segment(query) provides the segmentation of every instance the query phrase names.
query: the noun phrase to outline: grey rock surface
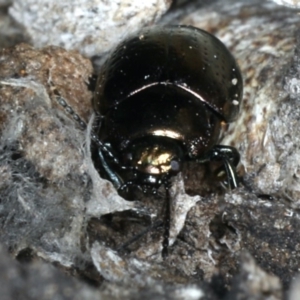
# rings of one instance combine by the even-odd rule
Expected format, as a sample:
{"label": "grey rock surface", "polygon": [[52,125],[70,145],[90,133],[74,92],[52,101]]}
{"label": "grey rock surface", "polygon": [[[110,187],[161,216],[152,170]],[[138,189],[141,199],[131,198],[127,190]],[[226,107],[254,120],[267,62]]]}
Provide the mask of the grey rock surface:
{"label": "grey rock surface", "polygon": [[0,1],[0,47],[7,47],[12,46],[18,43],[22,42],[26,40],[26,38],[22,29],[8,14],[8,10],[10,2],[11,1],[5,2],[5,0],[2,4]]}
{"label": "grey rock surface", "polygon": [[102,54],[108,51],[129,33],[136,30],[138,28],[155,22],[164,14],[171,4],[171,0],[148,0],[150,1],[128,0],[117,1],[91,0],[87,1],[83,0],[54,1],[50,0],[15,0],[9,10],[12,17],[24,27],[33,43],[37,47],[42,47],[48,45],[56,45],[69,49],[78,50],[83,54],[89,57]]}
{"label": "grey rock surface", "polygon": [[[49,45],[39,50],[23,43],[0,51],[0,239],[14,257],[21,259],[25,253],[30,253],[30,262],[41,259],[78,278],[85,278],[97,286],[97,290],[77,281],[78,295],[86,291],[85,299],[141,299],[282,299],[299,270],[300,238],[298,234],[299,222],[299,107],[300,83],[299,74],[299,17],[296,11],[270,1],[244,0],[217,1],[192,1],[175,8],[161,20],[160,24],[188,24],[204,29],[216,35],[227,45],[239,62],[244,79],[244,96],[242,109],[238,120],[230,125],[222,142],[237,147],[242,157],[239,173],[244,178],[241,187],[231,192],[225,191],[213,180],[209,180],[205,170],[194,164],[188,165],[182,175],[186,190],[190,196],[185,193],[182,178],[175,178],[173,186],[174,204],[190,203],[184,212],[174,208],[173,216],[172,243],[168,260],[161,260],[161,229],[151,230],[122,251],[116,251],[135,235],[162,218],[160,212],[165,195],[158,193],[157,199],[143,196],[132,202],[126,201],[119,196],[110,183],[100,178],[92,162],[89,148],[92,112],[91,102],[92,92],[88,86],[93,70],[91,62],[76,52]],[[15,276],[2,279],[7,289],[15,289],[15,278],[20,278],[22,289],[25,285],[28,292],[34,288],[33,280],[25,281],[19,268],[29,273],[35,268],[38,275],[46,267],[47,273],[60,272],[42,264],[16,265],[13,260],[7,260],[7,275],[11,269]],[[15,0],[10,13],[16,16],[22,11],[21,2]],[[293,300],[299,296],[295,281],[288,295]],[[39,277],[41,282],[57,284],[55,274],[49,278]],[[126,33],[121,32],[111,44],[102,45],[105,52]],[[59,292],[69,288],[69,281],[60,280]],[[68,48],[80,48],[82,53],[87,53],[84,47],[70,43]],[[37,294],[39,299],[48,299],[41,290]],[[1,257],[8,256],[1,248]]]}
{"label": "grey rock surface", "polygon": [[276,3],[280,5],[282,5],[293,8],[298,9],[300,8],[300,1],[296,0],[272,0]]}
{"label": "grey rock surface", "polygon": [[72,299],[106,299],[101,297],[101,293],[95,288],[93,288],[87,284],[66,275],[55,267],[40,261],[29,264],[22,264],[12,259],[2,245],[0,248],[0,262],[1,272],[0,279],[1,283],[0,288],[1,300],[8,300],[14,299],[23,300],[48,299],[59,299],[63,300]]}
{"label": "grey rock surface", "polygon": [[2,5],[5,6],[10,4],[13,2],[10,0],[1,0],[0,3],[1,7]]}

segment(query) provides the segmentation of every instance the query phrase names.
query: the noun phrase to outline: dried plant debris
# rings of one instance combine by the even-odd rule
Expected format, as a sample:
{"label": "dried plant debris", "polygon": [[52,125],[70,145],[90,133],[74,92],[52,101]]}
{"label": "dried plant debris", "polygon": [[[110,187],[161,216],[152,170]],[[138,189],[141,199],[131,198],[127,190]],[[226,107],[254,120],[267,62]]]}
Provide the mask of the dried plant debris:
{"label": "dried plant debris", "polygon": [[[98,290],[75,283],[84,299],[141,299],[276,299],[281,299],[299,270],[300,238],[298,234],[299,212],[299,106],[300,85],[299,70],[299,30],[300,20],[295,10],[279,6],[272,2],[227,0],[214,1],[207,5],[197,1],[186,4],[165,18],[165,23],[179,23],[197,26],[217,35],[230,49],[239,62],[245,82],[243,106],[238,120],[230,125],[223,141],[238,148],[242,158],[240,172],[244,182],[237,190],[225,192],[208,174],[206,169],[195,165],[187,166],[182,175],[173,180],[173,203],[169,257],[163,261],[161,256],[164,191],[159,189],[157,196],[138,195],[135,201],[126,201],[119,196],[110,182],[101,179],[92,162],[89,148],[92,118],[90,80],[93,71],[90,61],[75,52],[52,46],[37,50],[25,43],[0,51],[0,239],[13,256],[23,261],[28,253],[33,261],[38,257],[55,264],[72,274],[102,287]],[[6,265],[18,276],[18,268],[28,272],[35,267],[37,272],[45,272],[43,264],[18,266],[11,260]],[[291,300],[297,299],[296,282],[289,294]],[[29,280],[27,287],[29,291],[35,285]],[[61,280],[61,284],[67,289],[70,283]],[[14,10],[21,2],[15,1]],[[1,257],[6,255],[1,248]]]}

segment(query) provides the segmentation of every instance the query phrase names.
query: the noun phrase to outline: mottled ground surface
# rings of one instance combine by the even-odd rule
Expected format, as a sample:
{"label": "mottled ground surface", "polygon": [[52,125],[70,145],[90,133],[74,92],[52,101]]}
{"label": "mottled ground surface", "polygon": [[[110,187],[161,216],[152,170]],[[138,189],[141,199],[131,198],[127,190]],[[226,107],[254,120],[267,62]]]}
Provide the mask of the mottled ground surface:
{"label": "mottled ground surface", "polygon": [[[300,248],[299,225],[300,174],[299,125],[300,120],[299,31],[300,20],[296,10],[277,5],[270,1],[223,0],[219,1],[192,1],[175,7],[160,20],[161,24],[188,24],[204,29],[218,36],[230,49],[240,65],[244,80],[244,97],[241,112],[237,121],[229,126],[222,143],[235,146],[241,154],[241,162],[238,171],[242,181],[240,187],[233,191],[224,190],[214,177],[211,165],[187,164],[181,176],[174,179],[172,191],[173,202],[170,254],[164,261],[161,257],[161,250],[164,189],[160,189],[157,196],[136,193],[136,201],[126,201],[119,196],[110,183],[100,178],[91,160],[89,123],[93,115],[91,104],[93,88],[92,77],[100,66],[109,46],[91,60],[74,51],[37,43],[31,46],[19,42],[35,43],[30,35],[38,24],[24,22],[25,29],[12,19],[22,7],[15,0],[13,8],[1,3],[0,20],[0,76],[0,234],[2,245],[0,257],[1,275],[0,293],[3,299],[68,299],[211,299],[299,299],[296,283],[288,296],[291,284],[298,275]],[[138,26],[142,27],[147,22],[158,22],[158,16],[163,13],[144,9],[138,16]],[[141,237],[128,245],[128,241],[144,231]],[[38,27],[47,37],[47,21],[44,27]],[[127,11],[125,0],[126,16],[135,17]],[[121,33],[112,44],[123,37]],[[118,31],[119,24],[110,30]],[[66,48],[72,49],[72,41]],[[79,43],[75,49],[81,50]]]}

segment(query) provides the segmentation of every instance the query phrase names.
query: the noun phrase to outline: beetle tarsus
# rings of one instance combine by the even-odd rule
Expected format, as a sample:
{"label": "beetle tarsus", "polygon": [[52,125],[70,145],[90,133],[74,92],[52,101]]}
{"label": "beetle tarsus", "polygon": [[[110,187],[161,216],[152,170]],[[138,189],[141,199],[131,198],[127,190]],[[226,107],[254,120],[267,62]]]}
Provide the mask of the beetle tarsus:
{"label": "beetle tarsus", "polygon": [[121,252],[128,248],[131,245],[137,241],[141,238],[146,234],[151,231],[160,227],[164,224],[163,223],[162,221],[157,221],[149,227],[148,227],[137,234],[127,241],[121,245],[116,249],[117,252]]}
{"label": "beetle tarsus", "polygon": [[237,174],[236,171],[236,167],[240,161],[240,157],[239,153],[236,148],[229,146],[219,145],[215,145],[207,154],[206,160],[211,161],[222,161],[224,166],[218,169],[217,168],[217,173],[219,173],[225,169],[226,175],[228,181],[226,185],[229,189],[233,189],[237,188],[239,183],[239,179]]}
{"label": "beetle tarsus", "polygon": [[124,184],[122,180],[120,178],[116,172],[114,172],[110,166],[106,161],[103,154],[101,149],[98,149],[98,155],[101,162],[101,164],[107,175],[109,179],[113,184],[116,189],[121,189]]}

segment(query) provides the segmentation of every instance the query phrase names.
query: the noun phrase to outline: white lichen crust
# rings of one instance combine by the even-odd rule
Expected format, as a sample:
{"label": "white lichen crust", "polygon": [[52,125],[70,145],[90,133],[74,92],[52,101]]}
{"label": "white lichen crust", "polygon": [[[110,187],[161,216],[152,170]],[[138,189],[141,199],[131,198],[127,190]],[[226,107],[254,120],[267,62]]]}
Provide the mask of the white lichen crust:
{"label": "white lichen crust", "polygon": [[69,0],[65,1],[47,0],[15,0],[9,12],[17,22],[24,26],[32,41],[36,47],[42,47],[48,45],[55,45],[64,47],[66,49],[78,50],[85,55],[90,57],[97,55],[101,55],[109,50],[129,33],[158,20],[163,13],[169,8],[171,1],[165,0],[151,0],[147,1],[133,0],[112,1],[96,0]]}
{"label": "white lichen crust", "polygon": [[300,8],[300,1],[298,0],[272,0],[276,3],[280,5],[282,5],[293,8],[298,9]]}

